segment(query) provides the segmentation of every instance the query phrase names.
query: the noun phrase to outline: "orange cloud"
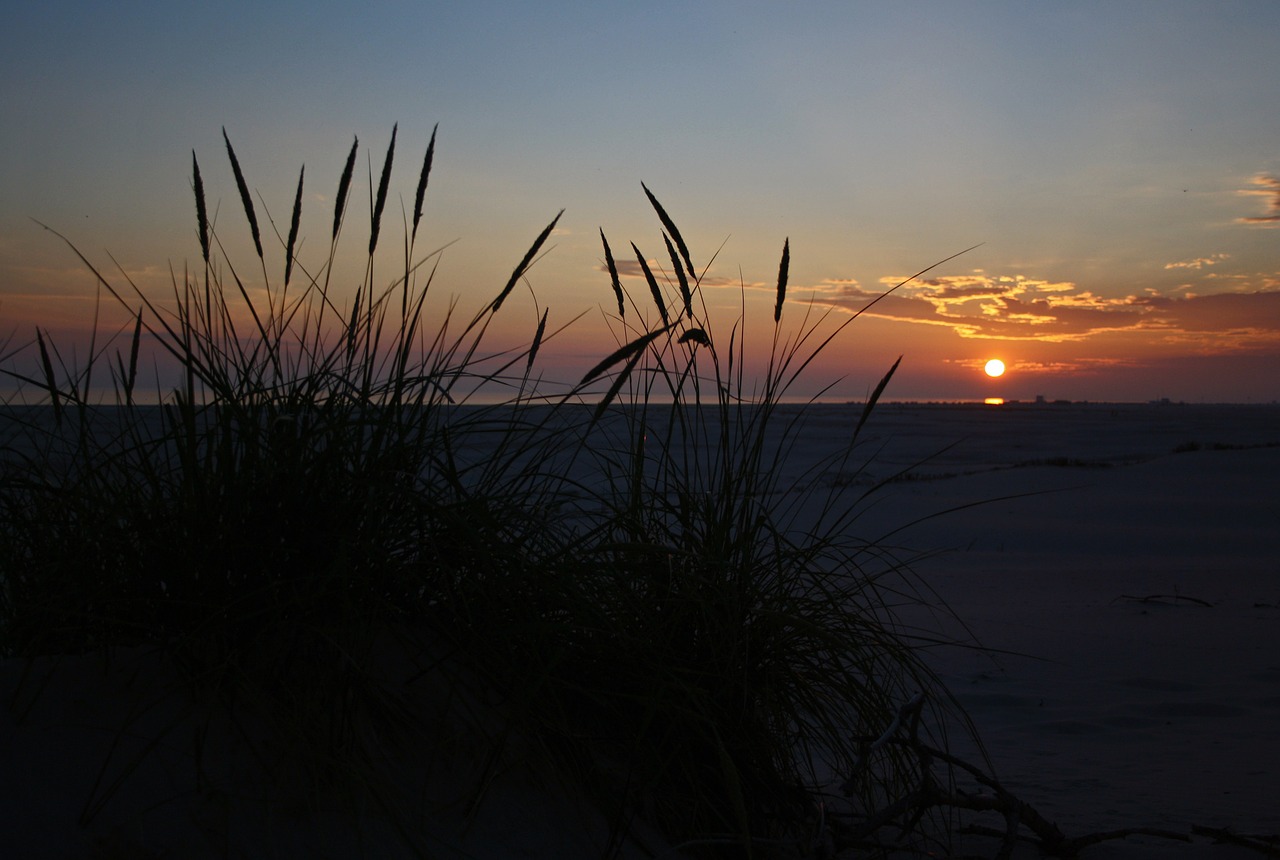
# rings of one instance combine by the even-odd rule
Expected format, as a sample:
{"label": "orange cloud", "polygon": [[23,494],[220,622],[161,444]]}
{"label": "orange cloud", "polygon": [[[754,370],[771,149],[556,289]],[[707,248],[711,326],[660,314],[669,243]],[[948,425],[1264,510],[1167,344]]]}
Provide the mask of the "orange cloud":
{"label": "orange cloud", "polygon": [[1223,260],[1228,259],[1231,255],[1224,253],[1215,253],[1206,257],[1196,258],[1191,260],[1171,262],[1164,265],[1165,270],[1175,269],[1192,269],[1199,270],[1205,267],[1214,265]]}
{"label": "orange cloud", "polygon": [[1269,174],[1258,174],[1249,181],[1255,188],[1241,189],[1238,193],[1243,195],[1269,197],[1268,215],[1243,217],[1237,219],[1237,223],[1271,226],[1280,226],[1280,178]]}
{"label": "orange cloud", "polygon": [[[1033,279],[1022,276],[991,276],[981,273],[915,282],[881,299],[866,311],[867,315],[904,322],[947,327],[963,338],[1057,342],[1079,341],[1107,333],[1141,333],[1165,342],[1193,342],[1220,350],[1263,345],[1280,346],[1280,289],[1274,289],[1274,279],[1263,279],[1268,288],[1201,295],[1188,293],[1177,297],[1152,294],[1109,298],[1078,289],[1074,284]],[[882,295],[847,281],[825,283],[817,291],[819,301],[858,312]],[[899,278],[883,278],[882,282],[891,286]]]}

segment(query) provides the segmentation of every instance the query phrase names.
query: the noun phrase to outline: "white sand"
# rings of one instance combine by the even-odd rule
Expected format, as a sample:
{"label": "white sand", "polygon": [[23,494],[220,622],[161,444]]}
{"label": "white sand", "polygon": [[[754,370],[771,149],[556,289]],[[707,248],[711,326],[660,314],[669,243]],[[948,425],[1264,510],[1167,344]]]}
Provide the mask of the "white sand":
{"label": "white sand", "polygon": [[[994,656],[956,649],[939,650],[931,659],[975,718],[999,779],[1070,835],[1140,825],[1188,833],[1192,825],[1232,828],[1245,833],[1280,834],[1280,492],[1280,446],[1170,453],[1181,443],[1248,445],[1280,442],[1280,409],[1052,407],[992,410],[886,407],[871,420],[867,450],[880,449],[870,468],[880,478],[949,443],[959,443],[916,471],[950,477],[892,484],[857,523],[869,536],[930,513],[977,501],[1037,492],[932,518],[891,538],[911,549],[949,550],[918,562],[915,569],[987,647],[1011,653]],[[115,731],[146,696],[81,665],[50,688],[21,727],[10,711],[0,716],[0,857],[87,857],[93,844],[116,837],[126,846],[171,850],[167,856],[220,856],[208,837],[228,815],[251,817],[251,803],[192,798],[185,761],[192,731],[169,701],[139,719],[109,773],[156,736],[156,725],[178,725],[83,829],[76,825]],[[569,800],[544,797],[513,779],[466,837],[443,815],[429,856],[590,857],[597,825]],[[276,816],[252,856],[362,856],[335,823],[283,822]],[[1241,848],[1136,837],[1087,849],[1084,857],[1257,857]],[[806,442],[831,442],[850,430],[849,409],[823,412]],[[387,856],[392,835],[365,828],[367,856]],[[0,670],[0,692],[9,700],[22,667],[9,663]],[[1019,462],[1056,459],[1076,465],[1007,467]],[[966,847],[989,855],[995,843],[975,837]],[[808,478],[812,489],[843,476],[828,472]],[[818,456],[824,444],[806,444],[802,457]],[[144,665],[144,677],[155,678],[164,670]]]}

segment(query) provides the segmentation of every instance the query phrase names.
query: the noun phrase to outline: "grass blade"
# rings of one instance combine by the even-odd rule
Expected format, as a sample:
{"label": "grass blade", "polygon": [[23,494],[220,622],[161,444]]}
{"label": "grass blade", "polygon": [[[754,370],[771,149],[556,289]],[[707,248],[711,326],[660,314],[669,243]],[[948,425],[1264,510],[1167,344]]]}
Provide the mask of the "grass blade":
{"label": "grass blade", "polygon": [[209,229],[204,188],[194,149],[192,153],[194,191],[196,203],[198,230],[203,259],[207,266],[209,262]]}
{"label": "grass blade", "polygon": [[597,422],[614,400],[644,354],[644,347],[666,329],[664,328],[643,337],[636,342],[643,341],[630,357],[622,371],[617,376],[593,413],[592,423]]}
{"label": "grass blade", "polygon": [[636,255],[661,316],[664,326],[670,326],[669,315],[663,299],[661,290],[644,256],[633,242],[632,247]]}
{"label": "grass blade", "polygon": [[854,438],[856,439],[864,425],[870,416],[876,404],[902,360],[900,355],[889,370],[880,381],[868,399],[862,411],[854,432]]}
{"label": "grass blade", "polygon": [[508,282],[498,296],[490,305],[490,313],[496,313],[521,277],[525,274],[535,256],[550,235],[564,212],[563,208],[548,225],[544,228],[513,272]]}
{"label": "grass blade", "polygon": [[349,192],[358,146],[358,137],[356,137],[347,158],[339,183],[336,200],[332,232],[332,240],[336,241],[341,225]]}
{"label": "grass blade", "polygon": [[774,317],[775,324],[779,322],[785,298],[789,271],[789,236],[785,241],[779,269]]}
{"label": "grass blade", "polygon": [[380,222],[386,199],[393,160],[398,124],[393,125],[393,130],[382,170],[376,197],[371,212],[371,229],[368,253],[372,256],[375,250],[380,230]]}
{"label": "grass blade", "polygon": [[666,230],[674,240],[685,262],[689,276],[697,280],[697,275],[686,244],[674,222],[650,190],[642,182],[642,188],[653,206]]}
{"label": "grass blade", "polygon": [[903,286],[935,268],[981,246],[984,243],[979,243],[963,250],[950,255],[932,264],[899,282],[889,289],[882,292],[874,299],[862,307],[852,315],[851,319],[860,316],[882,300]]}
{"label": "grass blade", "polygon": [[601,376],[611,367],[620,361],[639,353],[657,338],[670,329],[668,325],[645,334],[620,347],[587,372],[579,383],[579,387],[584,386]]}
{"label": "grass blade", "polygon": [[692,309],[692,296],[687,277],[669,237],[664,233],[663,238],[677,276],[686,317],[691,320],[693,316]]}
{"label": "grass blade", "polygon": [[346,332],[346,348],[349,354],[354,354],[356,346],[356,340],[361,309],[361,289],[357,288],[353,303],[349,320]]}
{"label": "grass blade", "polygon": [[142,312],[141,307],[136,316],[134,329],[131,340],[130,353],[130,359],[127,374],[124,381],[124,386],[127,404],[132,405],[132,394],[135,386],[142,325]]}
{"label": "grass blade", "polygon": [[526,375],[531,371],[538,351],[545,333],[546,326],[549,308],[544,310],[533,339],[529,352],[526,368]]}
{"label": "grass blade", "polygon": [[223,134],[226,147],[245,213],[249,224],[257,255],[261,260],[263,256],[260,233],[255,211],[247,184],[231,143],[224,127]]}
{"label": "grass blade", "polygon": [[625,317],[624,297],[616,265],[608,242],[601,227],[600,234],[604,249],[606,263],[611,279],[611,285],[617,301],[620,319]]}
{"label": "grass blade", "polygon": [[38,345],[45,381],[45,387],[50,395],[56,421],[61,422],[61,405],[56,382],[49,353],[42,332],[37,328],[36,332]]}
{"label": "grass blade", "polygon": [[432,134],[427,148],[416,191],[410,240],[412,242],[415,237],[421,217],[424,198],[428,183],[428,178],[431,170],[438,127],[438,122],[433,128]]}
{"label": "grass blade", "polygon": [[291,224],[287,242],[286,255],[286,264],[284,278],[284,286],[288,286],[294,261],[294,253],[299,229],[305,168],[305,164],[300,172],[291,220]]}

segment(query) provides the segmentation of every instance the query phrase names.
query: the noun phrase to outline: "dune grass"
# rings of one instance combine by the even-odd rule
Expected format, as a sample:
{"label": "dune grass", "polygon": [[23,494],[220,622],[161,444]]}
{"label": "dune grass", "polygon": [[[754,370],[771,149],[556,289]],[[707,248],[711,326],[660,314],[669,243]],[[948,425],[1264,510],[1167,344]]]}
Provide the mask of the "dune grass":
{"label": "dune grass", "polygon": [[[397,273],[384,288],[378,242],[396,150],[394,129],[371,204],[365,279],[352,299],[339,301],[330,288],[359,142],[353,143],[340,178],[328,251],[314,266],[296,258],[304,175],[300,174],[286,237],[268,255],[250,188],[225,130],[224,142],[257,259],[237,269],[210,221],[197,157],[192,157],[200,262],[162,299],[107,276],[66,242],[134,321],[74,364],[41,332],[2,369],[42,406],[6,405],[0,487],[0,655],[18,659],[136,647],[153,649],[180,668],[188,696],[267,725],[273,768],[378,801],[412,842],[413,818],[388,798],[387,746],[415,750],[421,770],[466,758],[458,801],[477,806],[497,773],[521,765],[591,796],[614,830],[606,855],[641,821],[690,852],[794,855],[816,849],[824,836],[823,809],[843,788],[868,815],[909,791],[917,764],[892,744],[873,744],[922,690],[929,694],[928,730],[943,738],[946,696],[920,657],[920,641],[895,621],[894,605],[921,599],[909,571],[889,550],[857,536],[858,497],[815,472],[787,477],[789,455],[804,442],[804,413],[778,408],[794,382],[853,318],[831,319],[809,307],[792,333],[784,326],[790,247],[783,244],[765,376],[748,377],[744,318],[719,331],[703,303],[702,275],[674,221],[648,187],[670,268],[630,245],[645,279],[642,301],[624,287],[606,234],[600,235],[617,313],[607,315],[619,345],[573,385],[554,386],[540,378],[537,354],[550,335],[545,311],[522,349],[489,349],[485,334],[543,249],[560,216],[546,224],[504,284],[468,318],[460,298],[429,319],[439,254],[416,251],[436,134],[423,159]],[[137,403],[148,343],[181,369],[181,383],[153,407]],[[848,431],[848,459],[895,363]],[[496,406],[475,398],[502,391]]]}

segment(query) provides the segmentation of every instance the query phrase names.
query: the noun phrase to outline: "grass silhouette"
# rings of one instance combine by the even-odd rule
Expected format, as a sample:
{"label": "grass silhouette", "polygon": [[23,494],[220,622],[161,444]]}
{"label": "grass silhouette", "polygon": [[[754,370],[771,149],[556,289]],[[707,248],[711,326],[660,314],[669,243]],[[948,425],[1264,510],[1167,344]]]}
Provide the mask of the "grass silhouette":
{"label": "grass silhouette", "polygon": [[[427,319],[438,254],[415,251],[436,141],[434,130],[419,173],[402,268],[387,288],[375,279],[379,234],[395,156],[394,129],[372,201],[365,276],[353,299],[340,305],[330,288],[359,143],[353,143],[338,187],[329,249],[314,267],[297,258],[304,174],[300,175],[280,262],[267,253],[250,189],[226,131],[222,132],[257,261],[238,269],[209,218],[198,160],[192,159],[201,266],[176,276],[164,300],[109,278],[64,239],[133,322],[75,364],[39,329],[32,344],[11,353],[2,371],[24,387],[4,409],[0,489],[0,654],[11,659],[147,648],[179,668],[183,694],[243,726],[243,743],[271,750],[263,765],[273,776],[381,809],[415,846],[414,818],[395,801],[387,750],[412,750],[414,767],[462,766],[469,777],[456,797],[469,810],[485,803],[487,786],[506,769],[521,766],[590,796],[614,829],[606,855],[641,821],[689,852],[792,854],[821,835],[823,799],[843,788],[870,813],[908,792],[915,769],[910,750],[872,744],[924,690],[928,728],[943,744],[948,698],[920,657],[920,640],[894,620],[894,605],[921,598],[909,569],[887,549],[857,537],[858,491],[785,475],[789,456],[804,440],[804,412],[779,408],[793,383],[854,317],[833,320],[809,306],[793,335],[784,326],[790,247],[783,243],[766,375],[749,378],[744,318],[721,330],[703,302],[702,276],[677,225],[647,186],[643,188],[662,226],[669,270],[630,245],[646,281],[643,302],[624,288],[608,239],[600,234],[618,314],[610,316],[619,346],[571,386],[543,382],[537,356],[549,336],[545,311],[523,349],[488,349],[485,334],[515,287],[525,279],[560,217],[548,222],[502,286],[468,318],[454,298],[441,318]],[[154,407],[137,403],[144,342],[181,368],[181,383]],[[847,461],[895,363],[848,431]],[[650,301],[662,323],[643,323]],[[504,392],[496,405],[477,395]]]}

